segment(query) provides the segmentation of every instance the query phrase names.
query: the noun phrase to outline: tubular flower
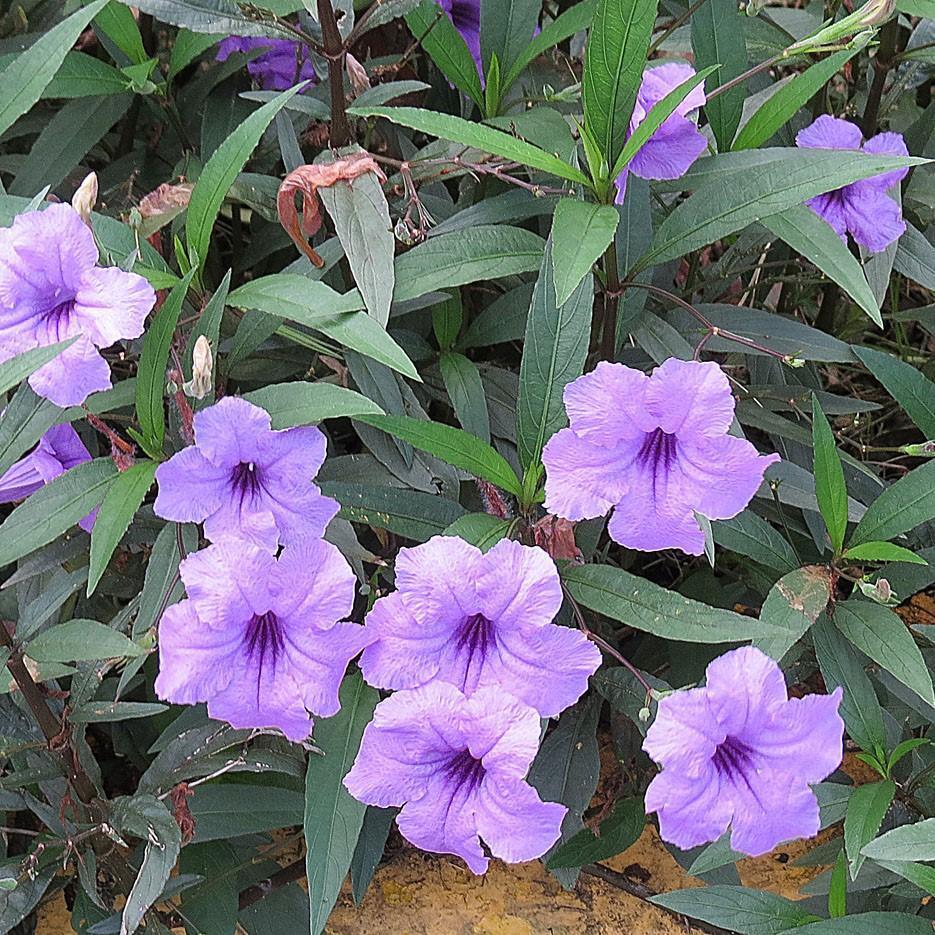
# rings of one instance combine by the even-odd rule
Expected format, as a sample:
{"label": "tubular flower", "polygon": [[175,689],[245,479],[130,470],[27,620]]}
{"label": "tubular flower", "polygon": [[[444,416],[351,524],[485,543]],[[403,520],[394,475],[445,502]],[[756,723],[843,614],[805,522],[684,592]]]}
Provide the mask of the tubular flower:
{"label": "tubular flower", "polygon": [[300,82],[315,81],[317,77],[309,57],[308,50],[299,42],[285,39],[231,36],[219,43],[216,57],[218,61],[226,61],[232,53],[249,53],[256,49],[266,49],[263,53],[247,62],[247,71],[263,90],[285,90]]}
{"label": "tubular flower", "polygon": [[374,686],[393,689],[414,688],[434,680],[452,684],[469,696],[487,686],[507,692],[536,710],[543,717],[553,716],[576,701],[586,690],[589,676],[600,666],[600,652],[580,631],[550,623],[562,605],[561,583],[554,564],[545,551],[504,539],[486,553],[456,537],[435,537],[421,546],[400,550],[396,564],[396,592],[378,600],[365,621],[373,640],[360,661],[365,679]]}
{"label": "tubular flower", "polygon": [[416,690],[397,693],[376,706],[372,722],[366,727],[355,764],[344,779],[345,788],[359,801],[378,806],[402,806],[396,822],[403,837],[424,850],[459,855],[474,873],[485,873],[489,862],[480,845],[481,838],[493,855],[511,863],[540,857],[558,840],[566,806],[541,800],[535,789],[523,781],[539,746],[540,720],[535,711],[490,686],[467,698],[451,684],[435,682]]}
{"label": "tubular flower", "polygon": [[718,839],[730,825],[732,849],[754,856],[766,853],[785,840],[812,836],[819,831],[819,807],[809,784],[823,780],[838,767],[842,759],[844,726],[838,711],[843,692],[789,699],[781,670],[775,662],[754,647],[731,650],[708,665],[705,687],[676,692],[660,700],[657,717],[647,732],[643,748],[663,769],[646,789],[646,812],[657,811],[661,838],[685,849]]}
{"label": "tubular flower", "polygon": [[154,686],[162,699],[181,704],[207,702],[209,716],[226,721],[238,728],[279,728],[290,740],[301,741],[308,736],[312,723],[309,713],[328,718],[340,709],[338,689],[350,660],[360,652],[368,638],[363,626],[339,621],[351,613],[357,579],[336,547],[322,540],[310,540],[285,548],[278,559],[243,540],[230,540],[189,555],[179,567],[188,598],[166,609],[159,627],[159,673]]}
{"label": "tubular flower", "polygon": [[274,432],[268,412],[240,398],[228,397],[198,413],[194,417],[195,444],[178,452],[155,471],[159,489],[154,508],[157,515],[178,522],[204,522],[205,535],[213,541],[230,536],[243,538],[269,550],[305,537],[320,537],[340,506],[322,494],[312,480],[324,461],[327,441],[319,429],[308,425]]}
{"label": "tubular flower", "polygon": [[72,206],[57,203],[41,211],[32,211],[17,216],[10,228],[0,229],[0,363],[35,347],[52,345],[73,337],[75,341],[57,356],[34,372],[27,381],[34,391],[59,406],[81,405],[90,393],[111,388],[110,368],[98,350],[142,334],[145,318],[155,304],[155,292],[143,277],[115,268],[97,267],[98,253],[93,234]]}
{"label": "tubular flower", "polygon": [[614,510],[607,529],[614,540],[627,547],[648,552],[675,547],[689,554],[702,555],[705,538],[694,512],[713,520],[731,518],[745,508],[759,487],[766,467],[780,459],[778,455],[761,456],[750,442],[727,434],[733,420],[734,402],[726,376],[715,363],[668,359],[650,375],[620,364],[603,362],[565,387],[564,402],[571,426],[552,435],[542,454],[546,469],[545,506],[549,512],[573,521],[597,517]]}

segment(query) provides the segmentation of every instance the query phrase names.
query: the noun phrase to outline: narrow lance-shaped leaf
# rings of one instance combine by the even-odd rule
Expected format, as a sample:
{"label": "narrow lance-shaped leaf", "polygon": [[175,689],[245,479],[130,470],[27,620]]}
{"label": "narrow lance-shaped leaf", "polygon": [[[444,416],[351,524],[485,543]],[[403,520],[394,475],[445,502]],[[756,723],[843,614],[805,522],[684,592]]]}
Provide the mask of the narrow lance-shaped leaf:
{"label": "narrow lance-shaped leaf", "polygon": [[935,384],[914,366],[892,355],[870,348],[854,346],[854,352],[865,366],[903,408],[927,439],[935,439]]}
{"label": "narrow lance-shaped leaf", "polygon": [[551,255],[550,260],[553,271],[555,300],[560,307],[565,303],[614,239],[619,219],[618,211],[614,207],[565,198],[560,201],[556,207],[551,234]]}
{"label": "narrow lance-shaped leaf", "polygon": [[833,433],[816,397],[812,397],[812,430],[816,495],[821,513],[826,525],[834,552],[838,555],[842,550],[847,524],[847,493],[841,461],[837,451]]}
{"label": "narrow lance-shaped leaf", "polygon": [[893,538],[935,518],[935,459],[914,469],[885,490],[871,504],[853,532],[850,541],[851,547],[872,541],[881,541]]}

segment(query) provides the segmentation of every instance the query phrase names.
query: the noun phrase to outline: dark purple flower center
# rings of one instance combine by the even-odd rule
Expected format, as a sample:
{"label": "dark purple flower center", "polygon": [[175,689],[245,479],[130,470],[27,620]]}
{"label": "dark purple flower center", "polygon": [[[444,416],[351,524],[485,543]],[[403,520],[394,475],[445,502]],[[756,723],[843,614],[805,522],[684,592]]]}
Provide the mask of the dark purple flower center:
{"label": "dark purple flower center", "polygon": [[[42,314],[42,321],[51,336],[58,340],[62,340],[68,337],[67,331],[74,308],[74,296],[58,302]],[[60,298],[57,294],[55,298]]]}
{"label": "dark purple flower center", "polygon": [[637,455],[637,463],[651,471],[653,480],[653,495],[656,496],[656,484],[661,472],[664,478],[677,459],[677,435],[664,432],[660,427],[653,431],[646,433],[643,443]]}
{"label": "dark purple flower center", "polygon": [[458,628],[455,635],[457,651],[466,655],[465,676],[466,681],[476,656],[478,665],[482,663],[490,649],[496,645],[496,632],[494,623],[480,613],[476,613],[463,619]]}
{"label": "dark purple flower center", "polygon": [[474,757],[468,749],[464,749],[453,756],[444,766],[444,774],[447,780],[458,790],[463,789],[465,793],[469,794],[480,784],[486,774],[486,770],[481,760]]}
{"label": "dark purple flower center", "polygon": [[751,748],[736,738],[728,736],[717,748],[713,757],[714,766],[723,777],[733,780],[741,779],[745,781],[746,773],[750,771],[752,767],[753,752]]}
{"label": "dark purple flower center", "polygon": [[285,644],[282,624],[274,612],[268,611],[261,615],[254,614],[247,623],[244,635],[244,647],[248,657],[256,662],[258,667],[257,688],[257,703],[259,704],[260,689],[264,666],[268,661],[274,670]]}
{"label": "dark purple flower center", "polygon": [[235,494],[239,494],[241,505],[246,500],[253,500],[262,488],[259,472],[255,462],[241,462],[233,468],[230,477],[230,482]]}

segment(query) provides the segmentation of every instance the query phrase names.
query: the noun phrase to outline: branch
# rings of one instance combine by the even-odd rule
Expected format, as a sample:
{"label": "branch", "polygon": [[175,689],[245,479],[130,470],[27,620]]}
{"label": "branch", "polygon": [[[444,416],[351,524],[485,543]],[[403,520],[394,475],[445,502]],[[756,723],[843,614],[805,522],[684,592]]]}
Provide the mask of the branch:
{"label": "branch", "polygon": [[330,141],[332,148],[337,149],[348,145],[352,141],[346,111],[344,88],[345,48],[338,28],[337,21],[331,0],[317,0],[317,10],[323,38],[324,54],[328,61],[328,67],[331,103],[331,132]]}

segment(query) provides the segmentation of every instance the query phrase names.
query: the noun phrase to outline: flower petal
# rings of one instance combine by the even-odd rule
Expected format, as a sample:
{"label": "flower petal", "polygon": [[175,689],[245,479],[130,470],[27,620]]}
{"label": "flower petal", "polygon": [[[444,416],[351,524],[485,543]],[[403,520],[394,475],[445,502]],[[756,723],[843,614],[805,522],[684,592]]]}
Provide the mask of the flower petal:
{"label": "flower petal", "polygon": [[[865,142],[862,150],[867,153],[900,156],[908,156],[909,154],[902,134],[894,132],[884,132],[876,135]],[[902,181],[908,175],[909,169],[905,167],[887,172],[863,181],[882,191],[886,191]]]}
{"label": "flower petal", "polygon": [[479,610],[474,583],[476,576],[475,568],[483,556],[480,550],[458,537],[436,536],[420,546],[400,549],[395,564],[397,588],[406,594],[406,602],[413,614],[419,619],[436,614],[456,623]]}
{"label": "flower petal", "polygon": [[594,370],[576,379],[565,387],[563,398],[571,429],[579,437],[597,446],[615,446],[619,443],[641,438],[644,433],[655,428],[655,424],[646,412],[645,395],[650,379],[644,372],[620,364],[601,361]]}
{"label": "flower petal", "polygon": [[665,433],[678,435],[680,439],[686,435],[709,437],[725,434],[733,422],[735,404],[727,377],[718,365],[712,362],[685,361],[670,357],[652,372],[646,395],[646,403],[657,424]]}
{"label": "flower petal", "polygon": [[676,767],[681,771],[690,771],[696,774],[711,760],[719,744],[724,741],[726,733],[715,718],[710,706],[706,689],[695,688],[676,692],[659,700],[657,716],[647,731],[643,744],[643,750],[657,763],[667,768]]}
{"label": "flower petal", "polygon": [[724,795],[720,779],[716,770],[708,768],[697,778],[689,778],[668,768],[653,779],[646,791],[645,806],[647,812],[658,812],[660,838],[684,850],[716,840],[725,832],[731,820],[732,806],[730,798]]}
{"label": "flower petal", "polygon": [[862,136],[860,130],[855,124],[843,119],[835,118],[828,115],[821,115],[809,126],[798,132],[795,140],[796,146],[806,148],[839,149],[858,150],[861,146]]}
{"label": "flower petal", "polygon": [[517,779],[525,777],[538,750],[541,734],[540,717],[531,707],[505,694],[501,686],[480,688],[469,698],[466,707],[471,728],[467,741],[471,755],[482,760],[486,771]]}
{"label": "flower petal", "polygon": [[120,340],[139,337],[143,333],[145,319],[155,305],[156,295],[148,281],[141,276],[115,268],[96,268],[86,271],[82,277],[75,299],[73,314],[83,332],[99,347],[106,348]]}
{"label": "flower petal", "polygon": [[87,337],[82,336],[53,359],[31,374],[28,381],[31,388],[39,395],[62,407],[81,405],[91,393],[111,388],[110,370],[108,364]]}
{"label": "flower petal", "polygon": [[194,418],[194,430],[197,447],[205,457],[216,465],[233,467],[242,463],[254,463],[259,460],[258,455],[271,429],[270,415],[263,409],[237,397],[226,397],[217,403],[198,412]]}
{"label": "flower petal", "polygon": [[862,183],[853,183],[846,191],[843,210],[848,230],[856,242],[873,253],[880,253],[902,236],[906,229],[906,224],[903,218],[900,204],[884,192],[870,185]]}
{"label": "flower petal", "polygon": [[691,120],[674,112],[637,152],[629,165],[629,170],[639,177],[652,180],[681,178],[707,149],[707,140]]}
{"label": "flower petal", "polygon": [[847,229],[847,220],[845,203],[842,191],[838,190],[820,195],[807,201],[806,204],[834,230],[842,240],[846,241]]}
{"label": "flower petal", "polygon": [[787,689],[782,671],[774,660],[755,647],[741,647],[725,653],[712,661],[706,669],[706,689],[709,708],[723,730],[752,747],[758,746],[757,733],[767,722],[773,712],[781,711],[787,700]]}
{"label": "flower petal", "polygon": [[[690,65],[678,62],[670,62],[659,66],[647,68],[644,72],[638,94],[639,104],[645,115],[656,104],[677,87],[693,77],[697,73]],[[679,105],[674,113],[683,117],[704,105],[706,99],[703,83],[694,88]],[[634,127],[643,119],[641,115]]]}
{"label": "flower petal", "polygon": [[536,791],[525,782],[514,778],[487,774],[476,793],[476,826],[481,837],[494,855],[509,863],[515,863],[534,859],[543,855],[560,838],[562,822],[568,810],[561,804],[542,801]]}
{"label": "flower petal", "polygon": [[356,588],[356,578],[347,561],[336,546],[321,539],[308,539],[284,548],[277,561],[269,585],[274,610],[280,615],[301,618],[307,626],[323,631],[332,628],[336,621],[346,618],[352,613]]}
{"label": "flower petal", "polygon": [[503,539],[482,556],[475,566],[475,587],[481,599],[479,610],[501,630],[531,629],[545,626],[555,617],[562,605],[563,597],[560,579],[554,562],[543,549],[524,545],[513,540]]}
{"label": "flower petal", "polygon": [[157,467],[155,476],[158,483],[158,490],[153,509],[157,516],[177,522],[200,522],[217,510],[228,493],[230,482],[230,469],[217,467],[206,459],[196,446],[188,446]]}

